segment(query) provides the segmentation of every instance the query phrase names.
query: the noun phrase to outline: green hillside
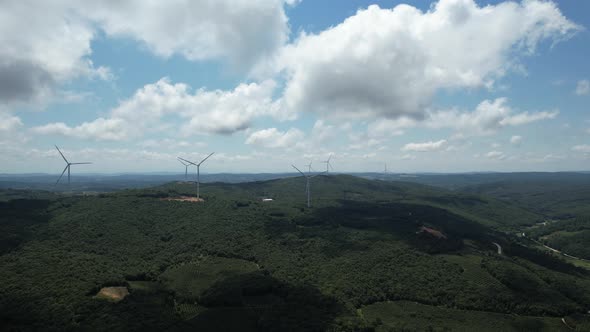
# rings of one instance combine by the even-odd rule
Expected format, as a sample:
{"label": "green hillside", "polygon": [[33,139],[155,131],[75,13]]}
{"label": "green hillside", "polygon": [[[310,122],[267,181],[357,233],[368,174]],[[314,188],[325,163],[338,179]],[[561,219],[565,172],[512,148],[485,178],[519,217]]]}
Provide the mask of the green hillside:
{"label": "green hillside", "polygon": [[[0,320],[9,328],[56,330],[195,330],[204,331],[380,330],[423,330],[423,326],[448,326],[447,313],[476,325],[484,314],[493,324],[517,331],[523,327],[553,329],[564,316],[570,325],[582,331],[590,305],[590,274],[540,251],[524,246],[503,231],[540,221],[541,216],[505,202],[474,195],[454,193],[417,184],[375,181],[340,175],[315,177],[311,182],[313,208],[305,207],[305,179],[297,178],[238,184],[213,183],[201,186],[204,202],[176,201],[183,196],[195,196],[196,189],[193,184],[171,183],[160,187],[89,196],[22,198],[0,203],[0,233],[4,238],[0,259]],[[93,297],[104,286],[126,286],[131,295],[116,303]],[[380,305],[389,301],[420,303],[414,310],[440,313],[410,316],[397,305]],[[504,252],[499,256],[494,242],[502,246]],[[273,198],[272,202],[262,202],[261,198]],[[523,319],[509,319],[515,314]]]}
{"label": "green hillside", "polygon": [[551,220],[527,229],[527,236],[552,248],[556,249],[573,256],[587,260],[590,260],[590,219],[586,216],[573,219],[565,220]]}
{"label": "green hillside", "polygon": [[514,203],[536,213],[541,214],[547,218],[556,219],[566,219],[581,216],[590,216],[590,177],[586,174],[582,174],[575,176],[566,176],[566,175],[543,178],[527,179],[521,179],[517,178],[509,181],[503,181],[464,187],[462,192],[487,196]]}
{"label": "green hillside", "polygon": [[[517,205],[542,217],[544,222],[528,227],[524,225],[512,229],[526,234],[530,239],[554,249],[575,257],[590,260],[590,177],[586,174],[555,173],[542,177],[524,176],[502,181],[476,185],[463,188],[462,192],[490,197]],[[590,267],[590,262],[581,260],[572,260],[576,264]],[[545,246],[545,250],[552,251]]]}

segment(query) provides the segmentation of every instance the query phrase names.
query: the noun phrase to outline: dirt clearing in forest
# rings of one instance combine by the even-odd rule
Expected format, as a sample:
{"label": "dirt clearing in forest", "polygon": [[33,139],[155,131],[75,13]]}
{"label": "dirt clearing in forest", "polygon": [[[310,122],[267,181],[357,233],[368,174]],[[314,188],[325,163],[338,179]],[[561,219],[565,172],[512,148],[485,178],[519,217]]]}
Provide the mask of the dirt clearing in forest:
{"label": "dirt clearing in forest", "polygon": [[420,229],[419,233],[421,232],[425,232],[430,234],[438,238],[448,239],[447,238],[447,236],[443,234],[443,233],[439,231],[428,227],[422,226]]}
{"label": "dirt clearing in forest", "polygon": [[129,295],[129,291],[128,291],[127,287],[104,287],[97,293],[96,298],[106,299],[111,301],[118,302],[122,300],[127,296]]}
{"label": "dirt clearing in forest", "polygon": [[164,198],[161,200],[170,201],[174,201],[193,202],[203,202],[205,201],[201,198],[186,196],[181,196],[179,197],[168,198]]}

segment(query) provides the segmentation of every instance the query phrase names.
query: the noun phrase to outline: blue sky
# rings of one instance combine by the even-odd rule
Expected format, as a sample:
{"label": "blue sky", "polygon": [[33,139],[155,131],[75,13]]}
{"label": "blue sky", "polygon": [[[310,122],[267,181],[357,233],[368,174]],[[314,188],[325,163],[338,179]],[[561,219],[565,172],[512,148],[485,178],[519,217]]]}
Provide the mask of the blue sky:
{"label": "blue sky", "polygon": [[215,151],[204,172],[286,172],[291,164],[302,165],[312,161],[318,166],[332,154],[336,171],[381,171],[385,162],[393,172],[544,171],[590,170],[590,65],[590,3],[586,1],[489,1],[455,0],[426,1],[222,0],[177,1],[173,4],[154,1],[82,4],[66,0],[58,2],[5,1],[0,11],[0,66],[0,173],[60,172],[63,163],[53,145],[57,144],[72,161],[93,161],[76,172],[124,172],[183,171],[176,156],[197,160]]}

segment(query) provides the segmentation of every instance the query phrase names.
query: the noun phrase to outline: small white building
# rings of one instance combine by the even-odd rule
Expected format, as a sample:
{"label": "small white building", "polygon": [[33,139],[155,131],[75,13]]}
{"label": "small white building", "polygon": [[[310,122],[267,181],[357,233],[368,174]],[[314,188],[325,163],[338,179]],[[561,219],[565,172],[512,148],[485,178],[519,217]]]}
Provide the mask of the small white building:
{"label": "small white building", "polygon": [[271,198],[262,198],[262,202],[270,202],[274,200]]}

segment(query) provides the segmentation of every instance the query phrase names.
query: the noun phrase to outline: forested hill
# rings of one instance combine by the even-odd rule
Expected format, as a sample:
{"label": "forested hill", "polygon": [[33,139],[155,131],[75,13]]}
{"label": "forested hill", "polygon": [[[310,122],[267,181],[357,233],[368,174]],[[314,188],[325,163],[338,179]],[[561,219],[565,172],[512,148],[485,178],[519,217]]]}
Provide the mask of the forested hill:
{"label": "forested hill", "polygon": [[583,216],[590,217],[590,174],[584,174],[575,176],[543,177],[532,179],[515,179],[507,181],[502,181],[465,187],[461,189],[462,192],[493,197],[505,201],[512,202],[544,216],[547,218],[558,219],[564,219]]}
{"label": "forested hill", "polygon": [[[590,308],[590,274],[541,251],[527,247],[504,231],[540,221],[539,215],[508,203],[481,196],[457,193],[412,183],[375,181],[344,175],[320,176],[311,179],[312,208],[305,206],[305,179],[301,177],[239,184],[214,183],[201,185],[202,201],[197,201],[194,183],[171,183],[158,187],[87,196],[72,196],[33,192],[4,192],[0,205],[0,319],[4,327],[27,330],[127,330],[272,331],[370,331],[447,329],[520,331],[525,330],[545,331],[568,330],[561,320],[582,332],[589,327],[585,314]],[[103,288],[113,286],[124,295],[119,302],[106,300]]]}
{"label": "forested hill", "polygon": [[537,183],[558,184],[562,186],[586,184],[584,185],[590,185],[590,172],[510,172],[506,173],[500,172],[491,172],[487,173],[463,173],[441,174],[381,174],[375,173],[375,176],[385,179],[418,183],[454,190],[461,190],[465,188],[498,183],[508,183],[533,184]]}

